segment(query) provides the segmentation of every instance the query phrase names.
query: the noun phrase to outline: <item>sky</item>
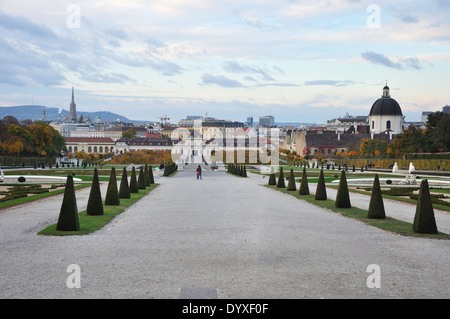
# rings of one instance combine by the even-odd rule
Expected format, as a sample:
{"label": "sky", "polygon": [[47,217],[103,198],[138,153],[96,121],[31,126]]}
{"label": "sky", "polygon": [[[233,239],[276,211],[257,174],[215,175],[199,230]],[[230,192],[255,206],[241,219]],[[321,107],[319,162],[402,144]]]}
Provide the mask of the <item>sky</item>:
{"label": "sky", "polygon": [[259,116],[273,115],[276,122],[322,123],[346,115],[368,115],[372,105],[381,95],[386,81],[391,90],[391,96],[400,103],[406,121],[420,121],[422,111],[438,111],[450,102],[450,0],[397,1],[355,0],[226,0],[149,0],[71,1],[0,0],[0,106],[39,105],[69,110],[71,90],[74,86],[77,111],[111,111],[135,120],[155,121],[167,116],[173,124],[191,114],[244,122],[251,115],[257,123]]}

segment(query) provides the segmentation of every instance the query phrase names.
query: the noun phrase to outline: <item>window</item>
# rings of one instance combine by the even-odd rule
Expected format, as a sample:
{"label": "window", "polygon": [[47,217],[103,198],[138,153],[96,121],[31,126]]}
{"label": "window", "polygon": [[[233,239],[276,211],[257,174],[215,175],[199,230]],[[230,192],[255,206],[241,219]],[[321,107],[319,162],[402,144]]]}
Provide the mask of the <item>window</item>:
{"label": "window", "polygon": [[88,148],[88,153],[92,153],[92,148],[90,145]]}
{"label": "window", "polygon": [[72,152],[72,146],[69,146],[68,151],[71,152]]}
{"label": "window", "polygon": [[97,153],[98,151],[97,147],[95,145],[94,149],[94,153]]}
{"label": "window", "polygon": [[386,129],[389,130],[391,129],[391,121],[387,121],[386,124]]}
{"label": "window", "polygon": [[376,122],[372,121],[372,129],[374,129],[375,123]]}
{"label": "window", "polygon": [[102,153],[103,153],[103,148],[101,145],[99,148],[99,152]]}

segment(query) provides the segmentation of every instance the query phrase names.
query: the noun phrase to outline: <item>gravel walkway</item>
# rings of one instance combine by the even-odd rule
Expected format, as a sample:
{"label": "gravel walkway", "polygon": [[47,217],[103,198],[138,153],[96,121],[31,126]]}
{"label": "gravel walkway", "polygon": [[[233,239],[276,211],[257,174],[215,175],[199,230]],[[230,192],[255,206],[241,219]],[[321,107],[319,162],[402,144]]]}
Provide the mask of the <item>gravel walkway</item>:
{"label": "gravel walkway", "polygon": [[[220,298],[450,298],[450,279],[448,267],[450,260],[450,245],[448,241],[410,238],[394,235],[363,224],[262,186],[256,178],[240,178],[217,172],[203,172],[203,181],[197,181],[193,172],[180,172],[172,178],[155,178],[161,185],[98,232],[85,236],[49,237],[35,235],[39,230],[56,221],[63,196],[54,197],[0,212],[0,298],[178,298],[180,288],[208,287],[218,288]],[[366,284],[368,276],[367,267],[372,264],[380,265],[381,272],[381,289],[369,289]],[[65,271],[70,264],[78,264],[81,270],[81,288],[69,289],[65,283],[70,274]],[[86,205],[89,190],[79,190],[77,196],[79,209]],[[104,195],[106,185],[101,188]]]}

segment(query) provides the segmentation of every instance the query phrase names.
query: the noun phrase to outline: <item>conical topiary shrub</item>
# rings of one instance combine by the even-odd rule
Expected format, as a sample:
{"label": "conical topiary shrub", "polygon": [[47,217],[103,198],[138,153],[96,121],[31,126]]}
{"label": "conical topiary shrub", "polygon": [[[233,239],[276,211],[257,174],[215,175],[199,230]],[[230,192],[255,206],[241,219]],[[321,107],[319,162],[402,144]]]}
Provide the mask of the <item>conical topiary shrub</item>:
{"label": "conical topiary shrub", "polygon": [[376,174],[374,180],[368,213],[368,218],[371,219],[384,219],[386,218],[384,206],[382,196],[379,179],[378,174]]}
{"label": "conical topiary shrub", "polygon": [[150,178],[149,173],[148,166],[149,165],[145,164],[144,172],[144,176],[145,184],[146,186],[150,186]]}
{"label": "conical topiary shrub", "polygon": [[149,178],[150,184],[154,184],[155,183],[154,178],[152,167],[153,166],[149,165]]}
{"label": "conical topiary shrub", "polygon": [[283,188],[287,187],[285,185],[283,169],[280,165],[280,170],[278,182],[277,184],[277,188]]}
{"label": "conical topiary shrub", "polygon": [[306,168],[303,169],[303,170],[300,187],[299,190],[299,195],[308,195],[310,194],[309,189],[308,181],[307,177]]}
{"label": "conical topiary shrub", "polygon": [[118,192],[117,182],[116,178],[115,167],[111,168],[111,172],[109,181],[106,195],[105,200],[105,205],[118,205],[120,204],[120,200]]}
{"label": "conical topiary shrub", "polygon": [[60,211],[56,229],[60,231],[77,231],[80,229],[77,206],[74,187],[73,179],[73,175],[68,175],[66,183],[64,195],[62,205]]}
{"label": "conical topiary shrub", "polygon": [[128,181],[127,172],[125,167],[124,166],[123,171],[120,185],[119,192],[119,198],[130,198],[131,196]]}
{"label": "conical topiary shrub", "polygon": [[246,166],[245,164],[243,167],[241,178],[242,177],[249,177],[247,175]]}
{"label": "conical topiary shrub", "polygon": [[327,199],[327,195],[325,182],[323,170],[321,170],[320,173],[316,191],[315,196],[315,200],[325,200]]}
{"label": "conical topiary shrub", "polygon": [[277,185],[276,178],[273,168],[271,168],[271,173],[270,173],[268,185]]}
{"label": "conical topiary shrub", "polygon": [[350,198],[346,179],[346,175],[344,170],[341,171],[341,176],[338,189],[336,198],[335,205],[338,208],[351,208]]}
{"label": "conical topiary shrub", "polygon": [[294,173],[292,168],[290,171],[290,173],[289,180],[287,188],[287,191],[296,191],[295,178]]}
{"label": "conical topiary shrub", "polygon": [[429,190],[428,182],[425,178],[421,183],[419,195],[417,203],[415,215],[413,225],[413,231],[417,233],[438,234],[438,232],[433,209],[432,204],[431,198]]}
{"label": "conical topiary shrub", "polygon": [[129,187],[130,193],[137,193],[139,192],[137,182],[135,167],[133,166],[131,175],[130,180]]}
{"label": "conical topiary shrub", "polygon": [[98,174],[97,169],[94,169],[94,174],[91,188],[87,206],[86,214],[89,215],[103,215],[104,212],[103,207],[103,203],[102,201],[100,188]]}
{"label": "conical topiary shrub", "polygon": [[145,181],[145,180],[143,168],[141,165],[140,170],[137,183],[138,185],[138,189],[144,189],[146,188]]}

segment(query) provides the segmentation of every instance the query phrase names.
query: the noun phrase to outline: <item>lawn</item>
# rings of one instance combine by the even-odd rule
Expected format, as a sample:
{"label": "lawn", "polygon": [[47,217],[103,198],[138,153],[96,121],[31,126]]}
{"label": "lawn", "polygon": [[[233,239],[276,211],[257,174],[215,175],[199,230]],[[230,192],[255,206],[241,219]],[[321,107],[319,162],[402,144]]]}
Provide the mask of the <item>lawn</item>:
{"label": "lawn", "polygon": [[287,191],[285,187],[280,189],[275,186],[265,185],[268,188],[288,194],[302,200],[304,200],[312,204],[332,211],[340,214],[344,216],[358,220],[372,226],[401,235],[405,236],[425,238],[450,240],[450,234],[440,233],[435,235],[431,234],[423,234],[415,233],[412,229],[412,224],[407,222],[388,217],[380,220],[367,218],[367,210],[361,209],[356,207],[352,207],[348,209],[338,208],[335,207],[335,201],[328,199],[324,201],[316,201],[313,195],[299,195],[297,191]]}
{"label": "lawn", "polygon": [[112,206],[108,205],[104,205],[104,214],[99,216],[88,216],[85,211],[79,212],[79,218],[80,230],[76,231],[60,231],[56,230],[56,224],[51,225],[39,232],[38,235],[58,236],[81,235],[89,234],[102,228],[117,216],[150,192],[160,184],[153,184],[150,186],[139,190],[139,193],[132,193],[129,199],[120,198],[120,205]]}

